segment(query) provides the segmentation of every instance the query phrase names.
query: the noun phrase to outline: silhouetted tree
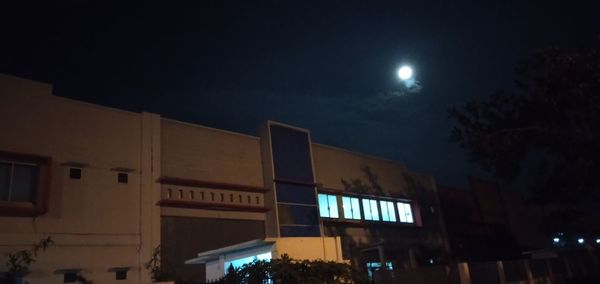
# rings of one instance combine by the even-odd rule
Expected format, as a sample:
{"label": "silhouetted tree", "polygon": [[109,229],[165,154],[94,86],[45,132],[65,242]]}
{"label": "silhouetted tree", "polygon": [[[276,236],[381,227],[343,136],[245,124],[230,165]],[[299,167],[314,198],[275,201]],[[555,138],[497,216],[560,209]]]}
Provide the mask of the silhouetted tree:
{"label": "silhouetted tree", "polygon": [[[599,201],[600,174],[600,50],[596,47],[572,51],[550,48],[538,52],[518,65],[516,69],[516,88],[511,91],[500,91],[485,101],[471,101],[459,108],[450,108],[449,115],[459,123],[451,132],[451,141],[459,143],[466,152],[470,161],[475,163],[498,178],[510,183],[522,172],[525,163],[533,163],[535,170],[530,175],[530,183],[534,200],[547,208],[558,208],[576,215],[581,204],[591,200]],[[568,223],[575,220],[574,215],[562,221]]]}

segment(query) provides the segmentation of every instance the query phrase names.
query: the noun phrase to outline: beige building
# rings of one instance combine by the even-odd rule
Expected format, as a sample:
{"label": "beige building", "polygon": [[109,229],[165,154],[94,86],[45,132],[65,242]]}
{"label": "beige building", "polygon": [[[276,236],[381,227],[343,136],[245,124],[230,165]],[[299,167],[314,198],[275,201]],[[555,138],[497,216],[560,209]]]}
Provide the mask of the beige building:
{"label": "beige building", "polygon": [[[365,269],[384,265],[398,269],[446,261],[447,246],[434,181],[431,176],[413,173],[399,163],[328,146],[312,143],[309,130],[274,122],[265,122],[256,137],[163,118],[158,114],[129,112],[53,96],[51,85],[0,74],[0,232],[0,255],[26,248],[40,239],[50,236],[56,242],[38,257],[26,279],[34,283],[67,283],[75,273],[97,283],[150,283],[149,273],[143,267],[159,244],[162,250],[162,265],[182,279],[203,279],[216,277],[241,257],[235,258],[228,249],[254,249],[270,243],[269,258],[285,253],[301,258],[310,257],[340,261],[345,260]],[[307,250],[298,250],[295,244],[305,244]],[[257,258],[246,254],[243,259]]]}

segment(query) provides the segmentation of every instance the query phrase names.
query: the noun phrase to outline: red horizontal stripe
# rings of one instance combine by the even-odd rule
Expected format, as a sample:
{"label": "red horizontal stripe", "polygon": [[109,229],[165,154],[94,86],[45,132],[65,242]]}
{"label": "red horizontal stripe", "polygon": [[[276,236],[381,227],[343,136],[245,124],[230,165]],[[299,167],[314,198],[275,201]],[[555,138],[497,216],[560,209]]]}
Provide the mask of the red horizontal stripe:
{"label": "red horizontal stripe", "polygon": [[162,200],[157,203],[157,205],[167,207],[185,208],[198,209],[204,209],[224,211],[235,211],[258,212],[266,212],[270,209],[266,207],[253,206],[249,206],[233,204],[221,204],[217,203],[197,202],[177,200]]}
{"label": "red horizontal stripe", "polygon": [[175,185],[195,187],[203,187],[208,188],[228,190],[248,192],[264,193],[270,190],[264,187],[259,187],[248,185],[237,184],[217,182],[212,181],[189,179],[179,178],[164,176],[159,178],[158,182],[162,184]]}

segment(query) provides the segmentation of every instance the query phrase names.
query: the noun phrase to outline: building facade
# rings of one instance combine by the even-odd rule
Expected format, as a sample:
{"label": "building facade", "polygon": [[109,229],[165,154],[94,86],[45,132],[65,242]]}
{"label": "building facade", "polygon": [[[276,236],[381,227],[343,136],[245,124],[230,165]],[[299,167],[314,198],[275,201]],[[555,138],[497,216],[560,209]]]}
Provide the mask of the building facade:
{"label": "building facade", "polygon": [[443,210],[448,237],[454,257],[457,261],[465,262],[470,261],[489,261],[519,259],[524,257],[523,252],[537,250],[548,247],[550,239],[542,233],[542,217],[540,208],[534,204],[527,204],[521,195],[513,191],[505,190],[500,190],[496,183],[469,177],[469,189],[452,188],[445,186],[439,186],[439,195]]}
{"label": "building facade", "polygon": [[[152,113],[134,113],[53,96],[51,85],[0,74],[0,228],[0,254],[26,248],[41,238],[51,237],[54,242],[31,267],[32,272],[26,277],[33,282],[67,283],[75,273],[98,283],[149,283],[149,273],[143,268],[156,247],[161,247],[163,268],[171,270],[179,279],[207,279],[206,270],[220,253],[222,263],[228,248],[238,249],[258,244],[272,244],[280,249],[273,257],[286,253],[292,256],[349,261],[361,268],[385,267],[398,269],[443,263],[449,253],[434,178],[413,172],[396,162],[319,144],[312,141],[308,130],[268,120],[261,126],[256,137],[168,119]],[[298,250],[296,244],[304,244],[305,250]],[[239,259],[229,259],[227,263],[233,263]]]}

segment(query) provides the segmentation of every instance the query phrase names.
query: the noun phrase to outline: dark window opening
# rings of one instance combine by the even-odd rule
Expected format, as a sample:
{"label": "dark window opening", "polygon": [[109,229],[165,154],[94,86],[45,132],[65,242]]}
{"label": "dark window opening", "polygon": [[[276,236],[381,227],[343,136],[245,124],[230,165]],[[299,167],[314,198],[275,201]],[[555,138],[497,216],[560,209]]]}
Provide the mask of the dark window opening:
{"label": "dark window opening", "polygon": [[222,193],[220,194],[221,200],[221,202],[224,202],[224,194]]}
{"label": "dark window opening", "polygon": [[118,173],[118,183],[123,183],[127,184],[128,182],[128,174],[126,173]]}
{"label": "dark window opening", "polygon": [[0,201],[17,202],[28,202],[32,203],[36,201],[40,170],[38,164],[23,163],[16,161],[4,161],[0,160]]}
{"label": "dark window opening", "polygon": [[234,195],[232,194],[230,194],[230,202],[233,202],[234,200]]}
{"label": "dark window opening", "polygon": [[[270,129],[274,171],[276,178],[312,183],[314,179],[312,168],[310,149],[310,138],[308,133],[306,132],[278,125],[271,125]],[[312,204],[317,204],[314,199]]]}
{"label": "dark window opening", "polygon": [[68,272],[64,273],[63,283],[73,283],[77,282],[77,272]]}
{"label": "dark window opening", "polygon": [[115,272],[115,276],[116,280],[126,280],[127,278],[127,270],[120,270]]}
{"label": "dark window opening", "polygon": [[47,209],[48,198],[48,186],[50,181],[49,166],[52,158],[33,155],[18,154],[9,152],[0,151],[0,215],[5,216],[38,216],[45,213]]}
{"label": "dark window opening", "polygon": [[70,179],[81,179],[81,168],[70,168],[69,171],[69,175]]}

